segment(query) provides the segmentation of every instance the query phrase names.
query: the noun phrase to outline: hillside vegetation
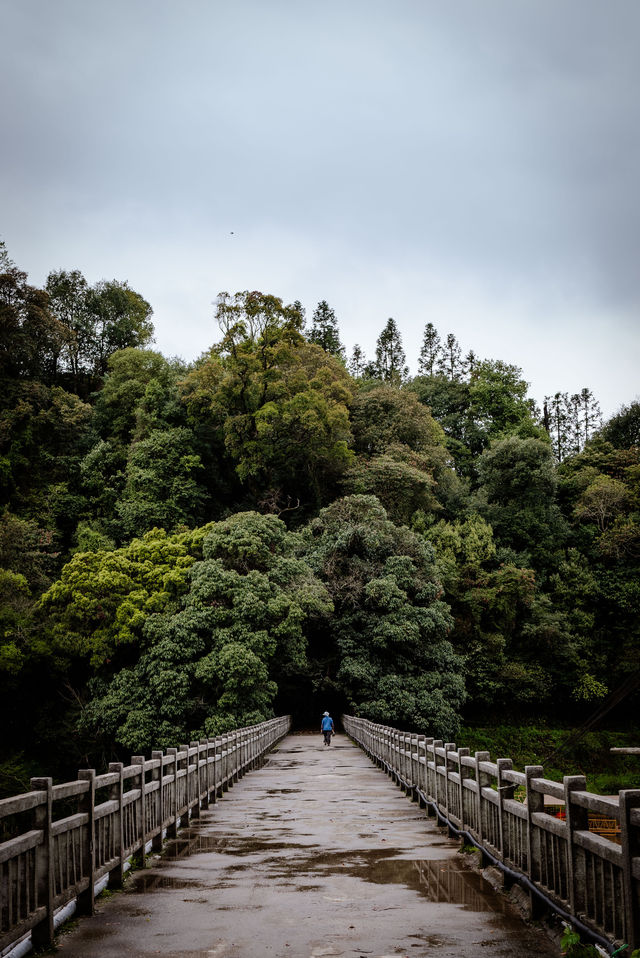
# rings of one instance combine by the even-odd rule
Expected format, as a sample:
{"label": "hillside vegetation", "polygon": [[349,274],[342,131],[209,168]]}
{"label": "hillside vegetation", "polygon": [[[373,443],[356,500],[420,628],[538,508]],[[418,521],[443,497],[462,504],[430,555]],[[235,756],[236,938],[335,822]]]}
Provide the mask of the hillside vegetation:
{"label": "hillside vegetation", "polygon": [[154,352],[150,305],[124,281],[102,281],[91,287],[78,271],[50,273],[45,290],[36,288],[0,248],[0,558],[2,791],[17,792],[38,770],[61,776],[85,762],[101,766],[109,757],[172,745],[290,711],[298,722],[316,724],[318,712],[330,707],[456,741],[462,723],[555,721],[579,726],[637,667],[640,644],[640,405],[633,401],[604,425],[589,388],[572,397],[560,391],[537,406],[519,369],[498,359],[478,358],[427,323],[416,376],[410,377],[397,324],[389,318],[370,361],[357,345],[347,361],[335,315],[324,301],[306,322],[303,307],[259,292],[221,293],[215,306],[220,339],[192,365]]}

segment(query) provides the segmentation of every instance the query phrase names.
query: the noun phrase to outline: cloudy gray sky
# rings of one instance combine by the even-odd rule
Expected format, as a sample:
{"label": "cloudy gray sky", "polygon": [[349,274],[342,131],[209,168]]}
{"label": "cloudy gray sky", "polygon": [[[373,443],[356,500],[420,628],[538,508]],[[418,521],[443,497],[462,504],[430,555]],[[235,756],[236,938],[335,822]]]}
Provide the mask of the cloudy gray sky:
{"label": "cloudy gray sky", "polygon": [[640,395],[640,2],[632,0],[276,0],[0,0],[4,37],[1,61],[0,235],[14,260],[39,285],[53,268],[80,268],[91,283],[101,278],[126,279],[153,304],[157,349],[192,360],[217,339],[212,303],[220,290],[258,289],[305,304],[309,316],[320,298],[334,306],[348,351],[358,341],[369,356],[389,315],[396,319],[414,372],[425,322],[457,335],[463,349],[520,365],[536,399],[555,391],[592,387],[607,415]]}

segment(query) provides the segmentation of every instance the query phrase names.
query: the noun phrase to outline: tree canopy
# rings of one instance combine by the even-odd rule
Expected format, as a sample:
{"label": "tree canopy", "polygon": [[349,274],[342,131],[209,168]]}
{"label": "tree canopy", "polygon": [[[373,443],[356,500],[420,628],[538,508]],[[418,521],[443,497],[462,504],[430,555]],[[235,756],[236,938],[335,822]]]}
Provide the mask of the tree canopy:
{"label": "tree canopy", "polygon": [[0,674],[0,721],[7,732],[0,765],[23,774],[66,774],[65,768],[208,735],[288,710],[303,724],[328,706],[444,738],[454,737],[461,721],[479,720],[498,709],[527,720],[539,716],[575,721],[585,716],[637,666],[640,649],[640,455],[637,402],[629,402],[604,424],[591,389],[553,393],[538,407],[518,365],[479,356],[428,321],[418,356],[407,356],[396,320],[383,322],[372,361],[355,345],[348,364],[334,309],[321,299],[306,327],[303,304],[258,291],[219,294],[214,310],[220,335],[195,363],[167,358],[153,349],[150,303],[121,279],[90,284],[78,270],[57,270],[39,290],[0,247]]}

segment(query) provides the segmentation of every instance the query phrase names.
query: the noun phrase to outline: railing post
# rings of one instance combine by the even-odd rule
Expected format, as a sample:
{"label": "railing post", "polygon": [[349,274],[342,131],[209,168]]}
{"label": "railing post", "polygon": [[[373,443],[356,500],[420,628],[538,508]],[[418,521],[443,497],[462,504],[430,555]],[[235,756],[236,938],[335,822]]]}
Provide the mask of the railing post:
{"label": "railing post", "polygon": [[465,795],[464,780],[468,775],[467,767],[462,764],[462,758],[469,756],[469,748],[462,747],[457,749],[458,759],[459,790],[460,824],[461,831],[465,831],[467,827],[465,815]]}
{"label": "railing post", "polygon": [[145,755],[131,756],[131,765],[135,765],[139,766],[139,772],[135,777],[138,783],[140,794],[138,808],[138,834],[136,837],[140,842],[139,868],[144,868],[146,864],[146,837],[147,833],[146,826],[145,767]]}
{"label": "railing post", "polygon": [[[444,770],[445,788],[446,816],[450,823],[449,804],[450,789],[449,768],[450,763],[449,758],[449,753],[456,750],[456,744],[450,742],[444,744]],[[451,835],[451,827],[449,824],[449,832]]]}
{"label": "railing post", "polygon": [[189,753],[189,744],[181,744],[179,748],[180,753],[186,754],[185,770],[185,774],[184,778],[185,784],[184,790],[185,810],[180,817],[180,827],[188,827],[190,814],[191,777],[189,771],[190,762]]}
{"label": "railing post", "polygon": [[229,785],[228,779],[229,757],[228,734],[224,733],[220,736],[221,740],[221,748],[222,770],[221,783],[222,791],[228,791]]}
{"label": "railing post", "polygon": [[109,773],[118,774],[118,779],[109,789],[109,800],[118,802],[118,811],[115,819],[116,841],[120,863],[110,871],[108,883],[109,888],[118,888],[122,886],[124,875],[124,820],[123,797],[124,788],[123,775],[123,762],[109,763]]}
{"label": "railing post", "polygon": [[195,803],[192,808],[191,812],[191,816],[194,820],[200,817],[200,804],[201,786],[200,763],[200,745],[199,741],[191,741],[190,748],[196,750],[195,755],[195,767],[193,775],[193,790],[192,794],[195,799]]}
{"label": "railing post", "polygon": [[[222,789],[223,771],[222,738],[220,735],[215,738],[215,759],[216,777],[215,781],[217,798],[221,798],[223,793]],[[261,736],[261,744],[262,742],[264,733],[262,731]]]}
{"label": "railing post", "polygon": [[215,804],[217,800],[217,752],[216,739],[208,738],[208,755],[211,759],[209,763],[209,775],[208,780],[210,792],[209,799],[210,804]]}
{"label": "railing post", "polygon": [[32,929],[32,940],[34,947],[41,948],[50,946],[54,940],[53,903],[54,897],[53,874],[53,843],[51,831],[52,821],[52,777],[40,777],[29,780],[32,791],[46,791],[45,801],[34,808],[33,819],[33,828],[42,831],[43,839],[41,844],[36,847],[35,858],[37,897],[38,906],[43,905],[46,909],[45,918]]}
{"label": "railing post", "polygon": [[178,750],[175,746],[167,749],[167,755],[172,757],[173,760],[170,767],[172,768],[174,781],[173,786],[173,792],[171,814],[172,821],[167,825],[167,838],[175,839],[177,837],[178,825],[178,811],[179,807],[178,784]]}
{"label": "railing post", "polygon": [[77,896],[77,909],[79,914],[92,915],[95,910],[94,894],[96,850],[95,845],[95,780],[96,774],[95,769],[83,769],[78,772],[78,779],[88,783],[88,789],[80,796],[79,811],[87,816],[86,835],[86,840],[83,852],[82,875],[88,878],[88,887]]}
{"label": "railing post", "polygon": [[209,758],[209,738],[201,739],[201,745],[204,750],[204,757],[203,778],[204,782],[203,795],[201,805],[202,809],[208,809],[210,802],[210,771],[211,773]]}
{"label": "railing post", "polygon": [[[489,784],[490,779],[488,775],[480,770],[480,766],[481,762],[490,761],[490,753],[487,751],[477,751],[475,754],[475,774],[477,786],[477,821],[478,835],[481,845],[484,844],[486,832],[485,824],[486,820],[485,804],[486,800],[482,794],[482,788]],[[482,861],[486,862],[486,856],[484,856]]]}
{"label": "railing post", "polygon": [[[541,841],[538,827],[534,825],[532,818],[533,814],[544,811],[544,795],[532,789],[531,784],[532,779],[543,778],[543,766],[525,766],[526,788],[527,825],[528,841],[528,876],[532,883],[539,883],[541,876]],[[540,911],[540,905],[537,897],[530,893],[531,918],[539,917]]]}
{"label": "railing post", "polygon": [[432,743],[433,748],[434,766],[434,798],[437,809],[442,810],[442,792],[440,784],[440,777],[438,771],[438,759],[437,750],[443,747],[443,740],[434,740]]}
{"label": "railing post", "polygon": [[619,793],[622,859],[626,922],[626,932],[625,937],[632,950],[640,947],[640,878],[634,875],[634,859],[640,859],[640,825],[631,822],[631,811],[640,808],[640,790],[624,790]]}
{"label": "railing post", "polygon": [[[421,758],[422,753],[424,752],[426,762],[425,735],[418,735],[416,738],[417,765],[416,778],[416,787],[423,796],[426,792],[425,783],[425,776],[426,770],[422,763]],[[419,795],[415,795],[420,806],[423,807],[423,798]]]}
{"label": "railing post", "polygon": [[152,759],[159,761],[159,767],[152,770],[152,781],[158,781],[158,787],[154,795],[154,799],[156,803],[157,813],[156,821],[159,826],[159,832],[152,839],[152,851],[161,853],[163,838],[164,806],[163,787],[163,758],[164,754],[162,750],[154,750],[151,755]]}
{"label": "railing post", "polygon": [[500,758],[496,760],[497,772],[496,776],[498,796],[499,826],[499,847],[502,860],[505,863],[507,842],[505,835],[507,827],[506,815],[504,809],[504,802],[505,798],[513,798],[515,785],[504,784],[503,771],[512,769],[513,763],[511,759],[504,758]]}
{"label": "railing post", "polygon": [[575,842],[575,831],[589,831],[588,808],[583,808],[573,803],[570,796],[573,791],[586,791],[586,778],[582,776],[563,776],[565,808],[565,817],[567,840],[567,858],[569,873],[567,877],[568,898],[571,913],[577,915],[582,908],[582,902],[584,898],[586,875],[584,860],[584,855],[577,846]]}
{"label": "railing post", "polygon": [[429,761],[430,749],[433,749],[434,739],[430,737],[426,737],[424,741],[425,755],[425,795],[428,801],[427,810],[428,816],[433,816],[434,812],[431,803],[436,800],[432,786],[432,774],[429,765]]}

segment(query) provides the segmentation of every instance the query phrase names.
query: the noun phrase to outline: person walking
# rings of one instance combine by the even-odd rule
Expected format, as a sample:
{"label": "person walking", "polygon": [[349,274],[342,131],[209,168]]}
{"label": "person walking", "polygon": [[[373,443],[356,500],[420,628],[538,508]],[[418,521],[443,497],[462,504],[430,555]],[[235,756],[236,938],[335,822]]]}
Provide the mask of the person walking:
{"label": "person walking", "polygon": [[334,723],[328,712],[324,712],[321,724],[321,730],[323,734],[325,747],[331,745],[331,737],[335,730],[334,727]]}

